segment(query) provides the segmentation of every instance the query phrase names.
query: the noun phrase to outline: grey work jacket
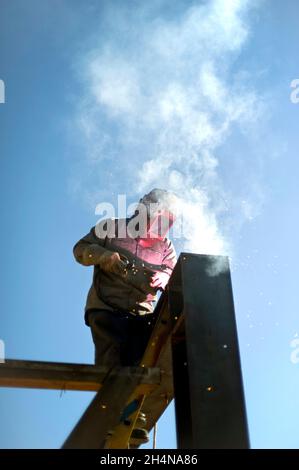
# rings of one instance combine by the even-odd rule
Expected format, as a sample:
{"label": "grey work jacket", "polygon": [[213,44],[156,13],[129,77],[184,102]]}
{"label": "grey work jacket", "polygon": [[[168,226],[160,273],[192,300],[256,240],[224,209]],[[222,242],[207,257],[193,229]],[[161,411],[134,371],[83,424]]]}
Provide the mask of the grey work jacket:
{"label": "grey work jacket", "polygon": [[[135,284],[127,281],[134,279],[131,275],[126,279],[117,274],[104,272],[99,265],[94,265],[93,281],[88,293],[85,309],[85,320],[88,325],[88,311],[92,309],[121,310],[129,312],[134,315],[139,315],[152,314],[154,307],[154,303],[157,297],[149,292],[151,289],[146,289],[146,283],[141,286]],[[171,241],[165,237],[164,240],[156,240],[154,245],[146,248],[141,245],[139,237],[133,238],[128,235],[127,231],[118,236],[118,227],[121,223],[127,227],[129,219],[115,219],[116,227],[115,233],[111,236],[99,237],[96,227],[92,227],[89,233],[76,243],[73,250],[76,259],[80,264],[82,249],[88,244],[98,244],[110,251],[118,253],[125,256],[131,262],[139,267],[142,275],[142,266],[150,267],[152,271],[158,271],[157,267],[163,266],[162,270],[170,276],[177,260],[175,250]]]}

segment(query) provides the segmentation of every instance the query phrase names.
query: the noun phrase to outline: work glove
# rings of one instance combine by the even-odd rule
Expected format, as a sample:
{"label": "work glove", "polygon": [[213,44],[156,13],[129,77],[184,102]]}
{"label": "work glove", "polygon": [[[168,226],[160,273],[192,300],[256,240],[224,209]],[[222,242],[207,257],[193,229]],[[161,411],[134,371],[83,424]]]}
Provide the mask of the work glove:
{"label": "work glove", "polygon": [[169,274],[165,272],[159,271],[153,271],[153,267],[149,268],[144,265],[141,261],[133,266],[127,261],[127,268],[125,278],[128,283],[133,285],[144,292],[155,296],[158,290],[160,289],[164,290],[167,283],[169,279]]}
{"label": "work glove", "polygon": [[169,274],[165,272],[158,271],[154,273],[153,273],[151,277],[150,286],[155,289],[160,289],[164,290],[169,280]]}
{"label": "work glove", "polygon": [[103,271],[118,274],[124,276],[125,274],[126,264],[122,261],[120,256],[118,252],[114,252],[106,251],[106,252],[102,254],[99,258],[99,263],[98,263],[100,267]]}
{"label": "work glove", "polygon": [[106,272],[109,272],[121,275],[125,275],[126,263],[122,261],[120,256],[118,252],[114,252],[106,249],[96,244],[92,244],[85,247],[83,254],[84,265],[99,265],[102,270]]}

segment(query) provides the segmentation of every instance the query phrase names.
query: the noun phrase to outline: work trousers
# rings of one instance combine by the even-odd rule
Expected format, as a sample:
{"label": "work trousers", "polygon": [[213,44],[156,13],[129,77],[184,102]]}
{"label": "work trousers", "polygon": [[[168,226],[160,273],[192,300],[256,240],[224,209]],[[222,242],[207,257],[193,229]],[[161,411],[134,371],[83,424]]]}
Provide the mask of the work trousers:
{"label": "work trousers", "polygon": [[135,366],[139,365],[148,342],[153,326],[153,317],[151,314],[142,316],[134,316],[128,312],[116,310],[112,311],[100,309],[94,309],[88,312],[88,320],[95,348],[95,364],[109,367],[124,366]]}

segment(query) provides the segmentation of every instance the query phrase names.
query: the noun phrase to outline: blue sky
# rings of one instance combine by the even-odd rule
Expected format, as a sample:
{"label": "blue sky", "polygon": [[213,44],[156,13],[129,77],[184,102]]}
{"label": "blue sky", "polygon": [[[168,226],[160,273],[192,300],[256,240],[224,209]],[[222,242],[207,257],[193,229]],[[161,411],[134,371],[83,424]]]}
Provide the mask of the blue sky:
{"label": "blue sky", "polygon": [[[299,106],[290,101],[290,82],[299,76],[297,47],[299,6],[296,0],[276,1],[213,1],[209,2],[157,0],[149,2],[126,1],[32,0],[2,0],[0,23],[0,77],[6,85],[6,103],[0,105],[0,117],[2,246],[1,293],[2,299],[0,337],[5,343],[7,358],[86,363],[93,361],[93,348],[90,333],[82,320],[85,296],[91,280],[91,270],[77,265],[72,258],[72,245],[96,223],[95,205],[103,200],[116,204],[117,194],[126,194],[130,203],[153,186],[167,187],[182,194],[188,214],[186,239],[175,241],[178,252],[182,249],[200,253],[228,253],[230,257],[251,443],[254,448],[297,448],[299,363],[291,361],[291,341],[299,335],[297,286],[298,248],[298,130]],[[91,399],[92,393],[0,389],[0,448],[58,448]],[[158,444],[159,448],[172,448],[176,446],[173,412],[171,407],[159,423]]]}

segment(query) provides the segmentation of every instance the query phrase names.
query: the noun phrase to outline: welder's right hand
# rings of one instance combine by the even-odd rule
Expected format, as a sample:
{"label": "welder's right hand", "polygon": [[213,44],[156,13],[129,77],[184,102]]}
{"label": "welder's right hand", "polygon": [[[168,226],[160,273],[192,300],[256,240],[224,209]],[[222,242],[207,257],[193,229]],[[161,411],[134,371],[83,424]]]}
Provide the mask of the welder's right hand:
{"label": "welder's right hand", "polygon": [[101,255],[99,259],[99,264],[102,270],[104,271],[113,273],[125,276],[126,272],[126,262],[122,261],[120,256],[118,252],[109,252],[107,251]]}

